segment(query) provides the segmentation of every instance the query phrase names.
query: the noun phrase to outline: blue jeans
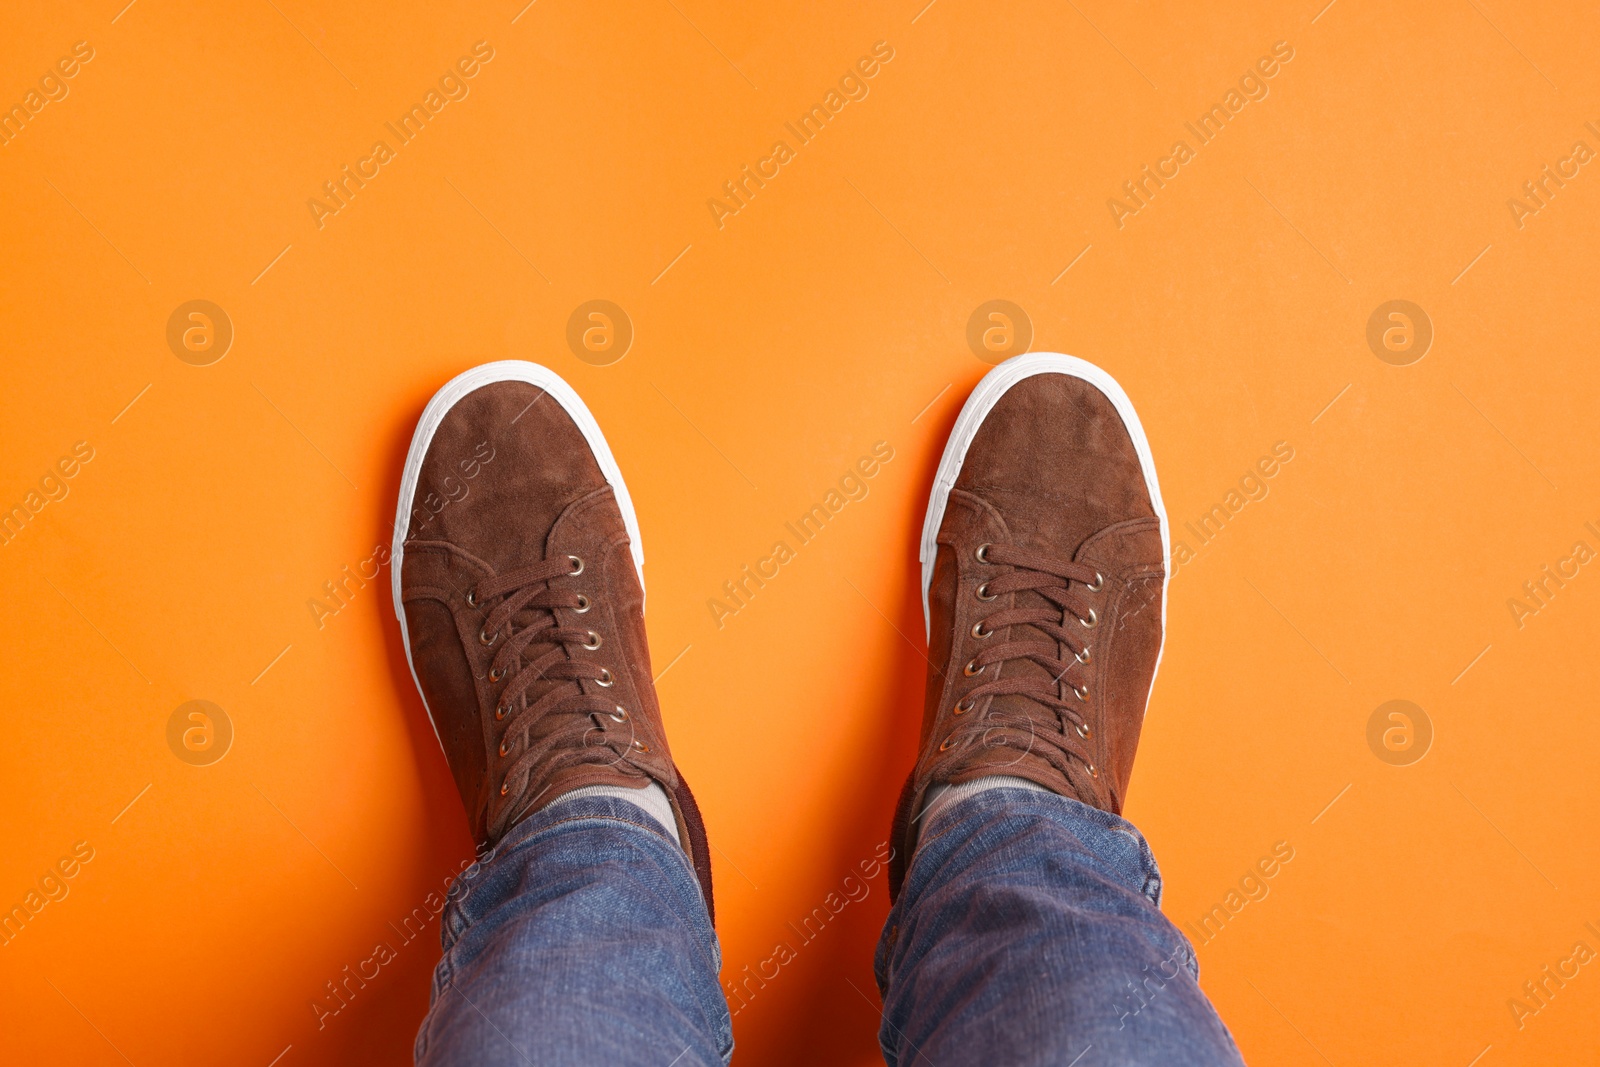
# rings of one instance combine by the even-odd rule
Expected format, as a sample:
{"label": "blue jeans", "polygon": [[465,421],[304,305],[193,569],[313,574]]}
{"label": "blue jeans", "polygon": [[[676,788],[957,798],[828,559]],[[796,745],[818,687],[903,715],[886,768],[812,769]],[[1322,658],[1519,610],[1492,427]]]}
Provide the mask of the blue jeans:
{"label": "blue jeans", "polygon": [[[922,838],[877,950],[876,975],[885,1003],[879,1042],[890,1067],[958,1067],[978,1063],[1097,1067],[1108,1064],[1239,1065],[1242,1061],[1226,1029],[1196,983],[1197,965],[1188,940],[1159,912],[1160,877],[1148,846],[1129,822],[1069,799],[1030,790],[992,789],[953,804],[922,830]],[[554,804],[519,824],[483,863],[468,869],[452,888],[442,922],[443,957],[435,973],[432,1005],[415,1044],[419,1065],[715,1067],[730,1060],[733,1045],[730,1014],[718,980],[721,954],[693,872],[681,849],[644,812],[619,799],[590,797]]]}

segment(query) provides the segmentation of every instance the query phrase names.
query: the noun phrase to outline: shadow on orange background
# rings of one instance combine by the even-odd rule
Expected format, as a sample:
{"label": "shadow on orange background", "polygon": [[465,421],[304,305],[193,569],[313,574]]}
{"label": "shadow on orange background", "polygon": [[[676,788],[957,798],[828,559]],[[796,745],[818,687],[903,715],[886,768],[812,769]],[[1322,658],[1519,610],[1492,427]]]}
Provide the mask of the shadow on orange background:
{"label": "shadow on orange background", "polygon": [[[1577,1062],[1592,1047],[1600,985],[1574,947],[1600,948],[1594,640],[1600,590],[1594,370],[1600,19],[1587,7],[1482,1],[1236,5],[879,3],[786,9],[712,2],[424,4],[70,2],[14,9],[0,44],[0,296],[0,507],[13,517],[0,546],[0,675],[6,700],[0,905],[26,911],[0,948],[7,1062],[323,1064],[407,1062],[439,949],[429,903],[471,853],[458,801],[398,648],[386,572],[358,577],[388,536],[401,457],[425,398],[465,366],[502,357],[546,362],[573,383],[598,415],[635,495],[646,547],[650,634],[675,755],[698,794],[712,832],[725,976],[736,984],[878,848],[916,743],[924,670],[915,541],[934,460],[965,393],[993,360],[1027,347],[1082,355],[1116,374],[1141,409],[1174,521],[1168,639],[1127,813],[1148,834],[1167,877],[1166,912],[1197,942],[1203,982],[1251,1063],[1501,1065]],[[881,875],[739,1011],[739,1063],[876,1063],[871,951],[888,904]],[[732,616],[707,605],[880,440],[895,457],[793,562]],[[626,352],[569,343],[569,317],[596,298],[614,302],[632,327]],[[314,1007],[382,942],[395,955],[332,1016]],[[181,741],[188,702],[205,700],[211,733]]]}

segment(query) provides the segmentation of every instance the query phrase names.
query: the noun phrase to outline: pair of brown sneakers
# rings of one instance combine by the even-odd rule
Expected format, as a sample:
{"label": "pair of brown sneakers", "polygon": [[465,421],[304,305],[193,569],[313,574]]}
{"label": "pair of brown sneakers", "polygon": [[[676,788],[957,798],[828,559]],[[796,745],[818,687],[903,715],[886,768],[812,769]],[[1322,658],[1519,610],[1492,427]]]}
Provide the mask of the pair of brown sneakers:
{"label": "pair of brown sneakers", "polygon": [[[594,785],[664,789],[709,908],[713,899],[704,821],[670,754],[652,677],[643,619],[642,549],[636,517],[619,469],[592,415],[574,391],[552,371],[532,363],[507,361],[475,367],[451,381],[427,405],[412,441],[401,482],[392,562],[395,605],[409,662],[481,848],[495,844],[518,822],[571,790]],[[890,885],[897,891],[929,786],[1008,774],[1111,812],[1120,811],[1162,643],[1167,565],[1166,521],[1147,442],[1131,404],[1107,373],[1072,357],[1038,353],[1011,359],[984,376],[961,412],[938,469],[923,533],[922,564],[930,665],[920,754],[895,815]]]}

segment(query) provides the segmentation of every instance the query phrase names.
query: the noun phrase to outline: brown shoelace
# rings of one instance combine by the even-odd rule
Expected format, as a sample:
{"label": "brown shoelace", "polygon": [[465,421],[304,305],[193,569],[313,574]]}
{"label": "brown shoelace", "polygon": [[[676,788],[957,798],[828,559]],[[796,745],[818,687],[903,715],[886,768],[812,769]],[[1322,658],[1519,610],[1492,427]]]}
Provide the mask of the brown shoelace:
{"label": "brown shoelace", "polygon": [[[1075,591],[1075,586],[1098,593],[1105,578],[1092,565],[1059,560],[1012,545],[985,543],[975,550],[980,563],[1014,568],[976,587],[976,598],[987,602],[1009,594],[1033,592],[1046,604],[1001,608],[976,622],[971,634],[982,641],[1009,627],[1031,626],[1053,640],[1010,639],[985,647],[961,668],[964,678],[990,677],[962,695],[954,707],[955,716],[964,716],[992,697],[1019,694],[1048,709],[1049,718],[1042,722],[1031,717],[983,711],[954,731],[939,746],[945,752],[967,736],[978,735],[985,746],[1018,748],[1036,752],[1065,774],[1068,758],[1078,759],[1095,778],[1099,773],[1084,743],[1094,735],[1085,715],[1091,698],[1087,681],[1075,681],[1091,661],[1090,633],[1100,622],[1094,608]],[[1048,678],[1032,673],[1000,677],[1002,663],[1022,659],[1031,660],[1048,672]]]}
{"label": "brown shoelace", "polygon": [[[505,805],[490,831],[497,835],[539,795],[528,796],[541,765],[546,772],[583,763],[619,764],[633,752],[648,753],[649,745],[635,736],[631,713],[604,693],[585,693],[580,683],[586,679],[605,689],[615,684],[612,672],[592,656],[602,647],[602,637],[593,630],[559,626],[554,611],[563,608],[582,615],[594,607],[591,598],[573,587],[572,581],[585,571],[582,558],[564,554],[481,582],[466,595],[469,605],[477,607],[503,597],[489,613],[477,638],[484,646],[500,645],[487,675],[491,683],[505,682],[497,697],[494,719],[506,724],[500,735],[497,752],[501,761],[519,753],[501,774],[500,796],[521,793],[520,801]],[[529,703],[530,688],[542,681],[557,682]],[[541,654],[530,657],[534,645],[545,647]]]}

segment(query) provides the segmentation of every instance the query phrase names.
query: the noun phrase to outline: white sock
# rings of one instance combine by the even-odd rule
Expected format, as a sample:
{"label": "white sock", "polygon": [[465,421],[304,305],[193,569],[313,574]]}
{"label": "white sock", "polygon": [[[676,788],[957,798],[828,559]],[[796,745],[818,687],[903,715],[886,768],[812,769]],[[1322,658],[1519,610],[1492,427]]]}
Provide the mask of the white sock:
{"label": "white sock", "polygon": [[987,790],[999,788],[1017,788],[1042,792],[1051,792],[1033,781],[1014,776],[990,775],[954,785],[946,784],[936,785],[925,794],[923,809],[917,821],[919,831],[952,804]]}
{"label": "white sock", "polygon": [[580,788],[564,793],[551,802],[551,806],[582,797],[605,796],[622,800],[639,808],[662,826],[673,841],[681,846],[675,819],[667,793],[659,783],[653,782],[643,789],[618,786],[597,785]]}

